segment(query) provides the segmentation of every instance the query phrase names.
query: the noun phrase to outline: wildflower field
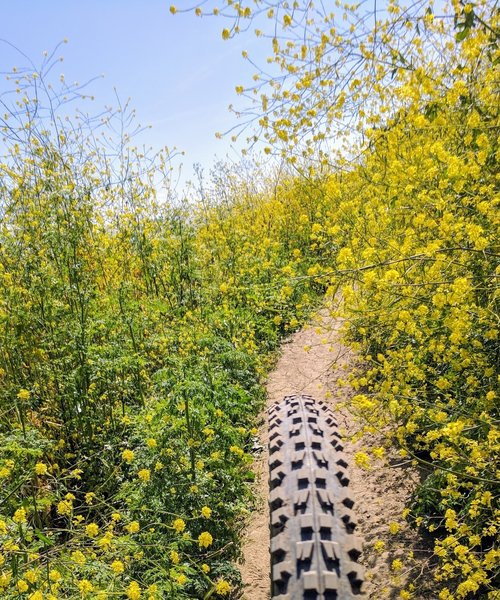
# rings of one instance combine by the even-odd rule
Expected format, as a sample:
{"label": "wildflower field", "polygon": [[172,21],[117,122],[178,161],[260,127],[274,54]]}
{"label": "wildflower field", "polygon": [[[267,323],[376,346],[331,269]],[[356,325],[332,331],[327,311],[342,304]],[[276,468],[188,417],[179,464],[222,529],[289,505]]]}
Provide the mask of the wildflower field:
{"label": "wildflower field", "polygon": [[[241,584],[236,564],[243,522],[251,507],[252,457],[257,415],[263,404],[263,381],[283,337],[301,327],[326,292],[340,296],[345,338],[363,360],[349,382],[357,390],[351,408],[367,432],[382,432],[386,443],[422,467],[422,480],[402,516],[432,541],[433,553],[428,575],[434,582],[436,599],[498,598],[499,550],[500,237],[500,62],[498,6],[490,2],[413,4],[414,13],[388,2],[386,19],[353,49],[351,20],[359,8],[345,5],[346,37],[318,17],[305,43],[301,39],[305,3],[226,3],[211,10],[228,15],[233,27],[221,31],[228,43],[256,9],[281,26],[285,40],[272,36],[272,62],[286,74],[281,84],[270,80],[271,95],[238,85],[237,93],[256,99],[257,121],[265,153],[287,161],[277,172],[254,163],[245,172],[218,164],[209,180],[184,200],[158,197],[157,184],[169,176],[169,155],[151,157],[134,148],[123,111],[98,121],[66,118],[60,92],[39,85],[44,74],[28,70],[11,74],[15,102],[1,120],[4,146],[0,172],[0,597],[38,600],[89,598],[238,598]],[[357,458],[369,469],[385,452],[378,447]],[[330,63],[330,49],[344,48],[345,63]],[[401,589],[400,598],[418,598],[418,588]],[[338,87],[343,67],[354,75]],[[343,131],[348,115],[356,124],[348,134]],[[328,149],[324,144],[337,134],[340,141]]]}

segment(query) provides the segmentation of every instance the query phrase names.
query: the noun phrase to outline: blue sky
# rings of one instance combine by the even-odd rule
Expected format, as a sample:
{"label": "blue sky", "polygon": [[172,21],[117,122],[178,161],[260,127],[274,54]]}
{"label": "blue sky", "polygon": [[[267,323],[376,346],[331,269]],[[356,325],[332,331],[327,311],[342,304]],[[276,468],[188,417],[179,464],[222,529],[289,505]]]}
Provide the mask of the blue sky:
{"label": "blue sky", "polygon": [[[228,151],[232,156],[229,139],[215,140],[215,132],[226,130],[237,123],[236,117],[226,109],[231,102],[238,106],[239,99],[234,89],[237,84],[249,83],[254,70],[241,56],[242,49],[248,50],[251,56],[263,61],[267,50],[266,43],[251,36],[223,42],[220,32],[224,25],[220,19],[208,17],[199,18],[192,14],[169,14],[169,0],[16,0],[3,2],[0,38],[7,40],[25,53],[37,64],[41,63],[43,50],[51,51],[63,38],[69,39],[58,54],[64,55],[64,62],[57,66],[58,72],[63,73],[68,81],[85,81],[102,74],[103,78],[92,83],[88,91],[94,95],[96,109],[107,104],[115,104],[114,87],[123,101],[130,97],[141,123],[154,125],[141,140],[155,147],[176,146],[186,152],[183,179],[190,176],[192,163],[197,162],[208,168],[216,155],[222,159]],[[0,72],[15,66],[22,66],[25,61],[5,44],[0,44]],[[188,0],[177,0],[178,8],[189,5]],[[6,85],[0,82],[0,90]]]}

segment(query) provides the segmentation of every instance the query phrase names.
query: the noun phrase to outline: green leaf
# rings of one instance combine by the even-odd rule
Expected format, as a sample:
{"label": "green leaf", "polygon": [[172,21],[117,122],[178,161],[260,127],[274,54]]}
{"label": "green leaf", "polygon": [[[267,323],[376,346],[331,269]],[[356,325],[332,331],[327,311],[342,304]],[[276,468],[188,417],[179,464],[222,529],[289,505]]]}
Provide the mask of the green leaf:
{"label": "green leaf", "polygon": [[465,14],[465,24],[466,28],[470,28],[474,25],[475,17],[474,12],[472,11]]}
{"label": "green leaf", "polygon": [[49,538],[38,529],[35,529],[35,535],[43,542],[48,546],[52,546],[54,545],[54,541]]}
{"label": "green leaf", "polygon": [[455,36],[455,38],[457,42],[461,42],[469,35],[470,31],[470,27],[465,27],[463,30],[458,32]]}

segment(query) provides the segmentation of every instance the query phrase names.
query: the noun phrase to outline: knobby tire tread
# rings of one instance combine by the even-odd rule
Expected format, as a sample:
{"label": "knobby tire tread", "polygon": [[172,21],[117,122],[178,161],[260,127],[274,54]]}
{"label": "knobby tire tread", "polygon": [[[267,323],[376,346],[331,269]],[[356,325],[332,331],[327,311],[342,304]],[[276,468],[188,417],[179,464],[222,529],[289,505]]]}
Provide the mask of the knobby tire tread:
{"label": "knobby tire tread", "polygon": [[350,493],[346,458],[335,418],[327,404],[305,395],[292,395],[269,408],[269,442],[271,565],[271,595],[273,600],[351,600],[362,595],[364,569],[358,562],[362,548],[361,539],[354,533],[357,525],[353,511],[354,501]]}

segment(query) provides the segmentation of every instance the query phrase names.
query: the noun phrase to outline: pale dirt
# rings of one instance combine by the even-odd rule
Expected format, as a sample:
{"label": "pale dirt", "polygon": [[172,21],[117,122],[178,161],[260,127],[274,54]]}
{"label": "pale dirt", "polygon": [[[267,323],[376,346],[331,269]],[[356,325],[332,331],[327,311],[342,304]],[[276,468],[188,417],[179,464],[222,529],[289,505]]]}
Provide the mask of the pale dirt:
{"label": "pale dirt", "polygon": [[[356,358],[352,351],[340,342],[341,320],[330,316],[330,310],[324,307],[310,323],[283,343],[281,355],[267,382],[267,407],[282,400],[285,395],[308,394],[319,400],[326,400],[334,409],[339,402],[347,406],[338,410],[338,420],[345,443],[345,452],[349,458],[350,487],[356,503],[355,511],[359,520],[357,534],[364,539],[364,551],[361,561],[366,569],[365,598],[380,600],[397,598],[401,589],[413,580],[417,587],[413,600],[431,596],[418,591],[427,571],[426,565],[429,554],[416,533],[409,529],[402,518],[402,512],[418,478],[417,470],[403,463],[396,453],[388,453],[387,461],[376,460],[370,471],[356,467],[353,455],[360,450],[367,451],[381,444],[381,435],[352,444],[349,439],[359,428],[359,424],[348,408],[353,389],[339,383],[356,364]],[[243,538],[243,562],[240,567],[244,584],[243,600],[269,600],[269,573],[268,450],[267,413],[263,410],[259,435],[263,450],[254,462],[256,505],[248,521]],[[400,524],[401,529],[395,536],[388,531],[391,522]],[[391,567],[394,559],[403,560],[403,568],[396,571]],[[383,550],[376,551],[373,546],[380,539],[385,545]],[[415,559],[408,560],[409,551],[414,551]]]}

